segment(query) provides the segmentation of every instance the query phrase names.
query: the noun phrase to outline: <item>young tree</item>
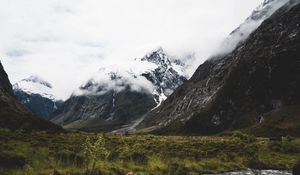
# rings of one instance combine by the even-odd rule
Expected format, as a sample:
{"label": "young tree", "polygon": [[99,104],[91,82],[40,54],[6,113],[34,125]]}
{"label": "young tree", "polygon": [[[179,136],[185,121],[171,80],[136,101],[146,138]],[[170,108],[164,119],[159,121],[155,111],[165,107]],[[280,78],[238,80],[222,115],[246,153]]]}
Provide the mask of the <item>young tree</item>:
{"label": "young tree", "polygon": [[[105,146],[105,139],[102,134],[98,135],[95,142],[92,141],[88,135],[83,145],[83,154],[87,163],[87,170],[85,170],[91,174],[95,169],[95,167],[97,159],[104,160],[108,157],[109,153],[109,151]],[[91,168],[90,166],[91,164]]]}

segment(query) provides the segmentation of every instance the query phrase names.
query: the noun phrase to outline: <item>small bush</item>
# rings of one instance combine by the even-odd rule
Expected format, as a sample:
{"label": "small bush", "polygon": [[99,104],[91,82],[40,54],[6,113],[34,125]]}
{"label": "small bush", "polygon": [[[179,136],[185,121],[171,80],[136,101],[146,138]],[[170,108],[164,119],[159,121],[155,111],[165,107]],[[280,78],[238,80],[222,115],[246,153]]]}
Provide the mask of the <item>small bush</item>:
{"label": "small bush", "polygon": [[134,163],[143,164],[147,164],[148,162],[148,158],[145,154],[139,153],[133,153],[131,156],[132,161],[136,162]]}
{"label": "small bush", "polygon": [[235,131],[232,136],[234,138],[236,138],[242,141],[249,142],[247,143],[254,142],[256,141],[256,137],[255,136],[246,134],[239,131]]}
{"label": "small bush", "polygon": [[270,149],[271,151],[275,151],[278,152],[276,151],[281,151],[281,148],[282,144],[281,146],[281,141],[270,141],[268,145],[268,149]]}

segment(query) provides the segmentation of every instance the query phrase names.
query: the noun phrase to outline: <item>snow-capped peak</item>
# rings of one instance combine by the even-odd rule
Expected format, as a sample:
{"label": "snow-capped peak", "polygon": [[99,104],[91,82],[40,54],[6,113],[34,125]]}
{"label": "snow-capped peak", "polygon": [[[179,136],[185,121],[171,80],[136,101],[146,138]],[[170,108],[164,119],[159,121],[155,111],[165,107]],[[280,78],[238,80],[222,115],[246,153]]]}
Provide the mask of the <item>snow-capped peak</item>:
{"label": "snow-capped peak", "polygon": [[16,91],[22,91],[28,94],[37,94],[42,96],[43,97],[48,98],[55,101],[59,101],[60,99],[56,96],[54,92],[53,87],[50,83],[44,80],[40,77],[36,76],[31,76],[28,78],[26,78],[18,82],[13,85],[13,89]]}
{"label": "snow-capped peak", "polygon": [[[149,53],[143,57],[138,59],[135,59],[135,61],[140,61],[144,63],[142,64],[150,63],[154,64],[156,67],[154,68],[162,68],[167,70],[168,69],[172,69],[178,73],[178,74],[187,78],[188,78],[187,71],[186,73],[187,65],[186,65],[179,59],[175,57],[171,56],[164,51],[162,47],[158,47],[158,48]],[[150,70],[154,70],[153,67],[152,69],[148,69]]]}
{"label": "snow-capped peak", "polygon": [[153,95],[155,101],[159,104],[164,100],[180,85],[187,80],[185,70],[185,66],[179,59],[175,59],[167,54],[161,47],[159,47],[141,58],[135,59],[126,64],[121,64],[104,67],[99,69],[98,74],[96,75],[85,84],[77,91],[75,91],[73,95],[92,94],[96,94],[98,95],[106,92],[112,90],[117,92],[123,90],[128,87],[134,91],[140,91],[150,93]]}
{"label": "snow-capped peak", "polygon": [[167,65],[171,64],[171,62],[169,58],[162,48],[160,47],[158,48],[145,56],[146,57],[141,58],[141,61],[147,61],[158,65],[167,64]]}

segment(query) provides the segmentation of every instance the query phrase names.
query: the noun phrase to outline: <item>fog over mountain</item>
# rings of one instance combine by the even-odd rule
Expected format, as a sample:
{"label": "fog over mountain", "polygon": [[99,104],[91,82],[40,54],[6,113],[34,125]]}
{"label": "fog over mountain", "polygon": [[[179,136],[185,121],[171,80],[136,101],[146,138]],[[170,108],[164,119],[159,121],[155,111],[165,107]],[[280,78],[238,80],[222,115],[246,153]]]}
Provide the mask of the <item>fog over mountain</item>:
{"label": "fog over mountain", "polygon": [[[182,58],[173,57],[166,54],[162,47],[160,47],[148,53],[142,58],[136,58],[129,60],[125,63],[123,62],[108,66],[99,68],[98,72],[91,77],[88,82],[89,83],[85,82],[79,89],[76,89],[72,94],[77,96],[82,95],[102,95],[108,91],[113,90],[119,92],[127,88],[125,85],[129,85],[132,91],[148,93],[152,93],[158,88],[154,86],[159,86],[164,87],[164,95],[170,95],[177,87],[178,83],[174,86],[170,85],[174,82],[180,82],[181,78],[188,79],[189,77],[188,73],[186,72],[189,66],[180,60],[185,60],[186,62],[190,62],[194,61],[195,57],[193,55]],[[168,85],[164,85],[165,81],[171,81]],[[160,76],[159,80],[155,81],[156,76]],[[175,78],[173,74],[176,74]],[[159,94],[163,92],[157,92]]]}
{"label": "fog over mountain", "polygon": [[183,58],[188,55],[194,54],[196,59],[191,63],[187,73],[191,76],[197,66],[210,56],[225,37],[237,26],[243,22],[251,12],[263,0],[189,0],[185,1],[177,0],[155,0],[151,1],[141,0],[119,1],[115,0],[109,1],[90,0],[86,1],[74,0],[47,0],[43,1],[35,0],[22,1],[18,0],[1,0],[0,13],[0,19],[2,23],[0,30],[0,54],[1,60],[7,71],[12,82],[15,83],[32,75],[38,75],[43,77],[55,86],[60,97],[66,99],[79,86],[98,71],[99,67],[118,64],[130,66],[128,60],[142,57],[146,53],[160,46],[169,54]]}
{"label": "fog over mountain", "polygon": [[243,23],[235,30],[223,41],[221,42],[220,46],[216,48],[216,51],[212,53],[213,56],[217,55],[221,55],[229,53],[235,49],[239,43],[240,43],[247,39],[251,33],[259,27],[264,20],[268,18],[277,10],[289,1],[290,0],[265,0],[252,12],[251,16],[246,19],[244,23]]}

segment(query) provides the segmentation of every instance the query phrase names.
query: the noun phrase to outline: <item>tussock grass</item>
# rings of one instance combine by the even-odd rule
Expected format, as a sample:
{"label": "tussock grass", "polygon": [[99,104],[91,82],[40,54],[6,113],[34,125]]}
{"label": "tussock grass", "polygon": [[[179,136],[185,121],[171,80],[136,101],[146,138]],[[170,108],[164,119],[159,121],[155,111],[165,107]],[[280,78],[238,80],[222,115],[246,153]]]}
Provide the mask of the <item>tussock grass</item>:
{"label": "tussock grass", "polygon": [[[99,137],[99,134],[85,133],[73,132],[75,133],[65,133],[49,134],[45,132],[37,132],[27,133],[22,131],[12,132],[7,129],[0,129],[0,174],[7,175],[14,174],[19,175],[30,174],[42,174],[49,175],[55,170],[64,175],[79,175],[90,174],[121,175],[131,172],[138,175],[189,175],[207,173],[216,173],[240,170],[248,168],[269,169],[276,169],[291,170],[293,165],[298,159],[300,155],[300,140],[296,138],[287,137],[281,141],[271,141],[265,138],[256,139],[256,138],[236,131],[233,136],[219,137],[206,137],[164,136],[142,135],[123,136],[107,135]],[[101,137],[101,144],[96,144],[98,148],[85,149],[87,137],[89,137],[90,145],[94,145]],[[90,150],[92,154],[86,154],[85,150]],[[101,150],[105,150],[105,155],[104,157]]]}

